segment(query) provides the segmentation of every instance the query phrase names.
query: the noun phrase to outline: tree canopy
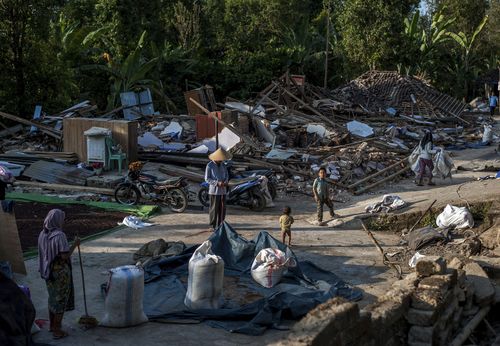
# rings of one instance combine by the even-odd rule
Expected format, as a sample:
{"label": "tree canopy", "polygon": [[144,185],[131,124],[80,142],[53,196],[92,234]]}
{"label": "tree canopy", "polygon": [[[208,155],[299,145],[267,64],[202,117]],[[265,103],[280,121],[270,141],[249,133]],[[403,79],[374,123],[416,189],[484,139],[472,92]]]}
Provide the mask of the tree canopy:
{"label": "tree canopy", "polygon": [[293,73],[306,74],[310,82],[322,86],[325,70],[324,59],[328,57],[328,86],[333,88],[369,69],[397,70],[406,74],[417,74],[430,80],[436,87],[457,97],[470,99],[483,89],[475,88],[473,82],[478,76],[498,67],[500,47],[500,0],[398,0],[322,0],[158,0],[142,1],[120,0],[0,0],[0,65],[3,69],[0,79],[0,110],[30,118],[36,104],[41,104],[49,112],[55,112],[84,99],[89,99],[105,110],[118,105],[120,92],[148,87],[156,94],[157,109],[178,112],[184,111],[183,91],[206,84],[213,85],[218,97],[229,96],[244,99],[266,86],[270,81],[288,70]]}

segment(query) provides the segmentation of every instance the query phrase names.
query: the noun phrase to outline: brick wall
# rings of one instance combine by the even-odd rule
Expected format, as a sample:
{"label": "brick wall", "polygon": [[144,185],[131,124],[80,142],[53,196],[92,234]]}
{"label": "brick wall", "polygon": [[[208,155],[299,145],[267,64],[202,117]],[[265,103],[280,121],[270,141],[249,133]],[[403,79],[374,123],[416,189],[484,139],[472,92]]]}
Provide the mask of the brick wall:
{"label": "brick wall", "polygon": [[296,324],[287,338],[275,344],[283,346],[302,345],[333,345],[337,346],[350,345],[382,345],[386,346],[397,345],[449,345],[454,337],[468,320],[478,312],[480,308],[492,303],[495,291],[487,276],[478,264],[473,262],[465,265],[457,259],[453,259],[449,264],[441,258],[429,256],[417,263],[416,271],[403,279],[395,282],[390,290],[374,303],[360,310],[356,303],[348,302],[340,298],[335,298],[315,308]]}

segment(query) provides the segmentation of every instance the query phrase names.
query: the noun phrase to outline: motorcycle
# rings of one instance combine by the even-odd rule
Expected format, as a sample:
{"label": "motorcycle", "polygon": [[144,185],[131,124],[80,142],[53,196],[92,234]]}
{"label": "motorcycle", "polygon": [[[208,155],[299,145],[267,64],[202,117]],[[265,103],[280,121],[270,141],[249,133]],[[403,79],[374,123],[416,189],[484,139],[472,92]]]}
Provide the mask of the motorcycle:
{"label": "motorcycle", "polygon": [[251,177],[262,176],[266,176],[268,179],[267,187],[273,201],[277,196],[277,190],[278,182],[273,170],[268,169],[266,170],[252,170],[241,172],[237,175],[232,175],[231,171],[229,170],[230,179],[234,179]]}
{"label": "motorcycle", "polygon": [[160,180],[156,177],[148,174],[143,173],[139,170],[130,170],[124,182],[119,184],[115,189],[114,193],[115,199],[118,203],[128,205],[137,205],[141,199],[149,200],[160,205],[168,207],[174,212],[181,213],[185,210],[188,204],[187,183],[186,178],[180,177],[164,180]]}
{"label": "motorcycle", "polygon": [[[261,178],[255,177],[246,177],[248,178],[235,179],[229,180],[229,192],[227,195],[226,203],[230,205],[238,205],[250,208],[251,210],[258,211],[262,211],[266,206],[266,201],[264,196],[261,191]],[[200,190],[198,194],[198,198],[201,204],[208,208],[210,204],[208,190],[209,192],[209,184],[206,182],[202,182]]]}

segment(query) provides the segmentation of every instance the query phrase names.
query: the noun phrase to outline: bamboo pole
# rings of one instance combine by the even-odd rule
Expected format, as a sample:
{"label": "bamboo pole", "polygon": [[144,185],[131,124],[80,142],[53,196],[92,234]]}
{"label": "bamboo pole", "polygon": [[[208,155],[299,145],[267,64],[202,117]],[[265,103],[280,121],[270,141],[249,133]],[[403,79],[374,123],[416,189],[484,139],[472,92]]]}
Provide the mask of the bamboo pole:
{"label": "bamboo pole", "polygon": [[347,187],[350,189],[351,189],[367,181],[384,173],[399,165],[404,163],[409,158],[405,158],[405,159],[399,161],[389,166],[382,170],[375,173],[352,184]]}
{"label": "bamboo pole", "polygon": [[414,225],[412,226],[408,232],[408,234],[412,232],[420,222],[426,214],[430,211],[433,206],[437,201],[436,198],[432,203],[418,219]]}
{"label": "bamboo pole", "polygon": [[490,310],[490,306],[486,306],[479,311],[468,323],[462,330],[454,339],[449,346],[461,346],[468,338],[474,330],[485,317]]}
{"label": "bamboo pole", "polygon": [[404,168],[389,176],[366,187],[354,192],[355,196],[356,195],[360,194],[377,186],[387,181],[391,180],[409,170],[412,167],[408,166]]}

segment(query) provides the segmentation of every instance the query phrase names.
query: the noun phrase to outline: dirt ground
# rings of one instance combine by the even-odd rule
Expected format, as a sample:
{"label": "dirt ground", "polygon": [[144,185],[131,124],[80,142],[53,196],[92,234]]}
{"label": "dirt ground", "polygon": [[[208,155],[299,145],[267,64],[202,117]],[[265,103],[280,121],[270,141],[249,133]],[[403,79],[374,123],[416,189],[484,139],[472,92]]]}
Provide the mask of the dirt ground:
{"label": "dirt ground", "polygon": [[47,214],[51,209],[58,208],[62,210],[66,213],[65,224],[65,231],[70,242],[77,235],[82,238],[116,227],[118,222],[122,221],[127,214],[116,212],[103,211],[102,209],[94,208],[83,205],[58,205],[46,204],[34,202],[16,202],[15,212],[19,235],[23,252],[37,247],[38,236],[43,226],[43,222]]}
{"label": "dirt ground", "polygon": [[[500,195],[500,180],[476,181],[477,178],[492,173],[459,171],[450,182],[437,179],[435,187],[417,187],[408,179],[389,184],[368,194],[357,196],[342,195],[346,202],[335,206],[341,221],[337,227],[324,227],[314,226],[307,221],[315,214],[315,203],[305,196],[277,200],[277,206],[258,213],[235,207],[229,207],[227,220],[238,232],[248,239],[254,238],[260,230],[266,230],[279,237],[278,220],[282,206],[291,205],[295,222],[292,231],[293,250],[301,260],[307,259],[324,268],[333,272],[348,282],[362,290],[364,295],[360,305],[364,306],[372,302],[388,288],[396,279],[394,272],[383,265],[380,254],[360,226],[359,218],[363,216],[366,205],[379,201],[386,193],[397,194],[410,205],[399,213],[409,213],[425,210],[433,199],[439,199],[434,207],[443,207],[448,203],[458,203],[498,199]],[[132,263],[132,253],[145,243],[161,237],[167,241],[184,241],[187,245],[200,243],[208,237],[206,211],[188,211],[182,214],[165,213],[152,219],[156,226],[140,230],[122,229],[82,244],[83,258],[90,314],[102,319],[104,308],[104,301],[100,292],[100,284],[107,280],[106,271],[113,267]],[[77,319],[84,313],[80,275],[75,272],[76,309],[65,316],[64,325],[71,335],[66,339],[53,341],[46,328],[35,336],[35,341],[62,345],[66,344],[79,345],[161,345],[265,345],[286,336],[286,331],[268,330],[263,336],[251,336],[231,333],[202,324],[191,325],[150,323],[131,328],[117,329],[99,327],[93,330],[83,331],[78,328]],[[47,295],[45,285],[37,273],[37,258],[26,261],[28,276],[16,276],[18,282],[29,286],[37,313],[37,318],[47,319]],[[500,157],[491,146],[483,149],[454,152],[455,165],[487,160],[499,166]],[[384,248],[396,249],[400,247],[400,237],[394,232],[373,232]],[[77,257],[72,257],[74,268],[78,266]]]}

